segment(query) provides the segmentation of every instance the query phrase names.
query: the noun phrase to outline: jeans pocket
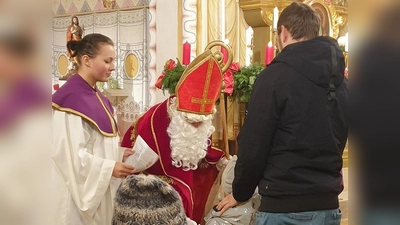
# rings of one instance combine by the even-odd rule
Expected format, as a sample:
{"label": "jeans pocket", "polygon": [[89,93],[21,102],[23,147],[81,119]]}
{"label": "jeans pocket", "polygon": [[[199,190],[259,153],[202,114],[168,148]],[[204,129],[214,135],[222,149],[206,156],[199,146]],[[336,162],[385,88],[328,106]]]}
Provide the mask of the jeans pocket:
{"label": "jeans pocket", "polygon": [[289,213],[281,214],[293,220],[304,221],[310,221],[314,219],[315,215],[316,214],[312,213],[305,212],[303,213]]}
{"label": "jeans pocket", "polygon": [[333,213],[333,219],[336,220],[341,220],[342,216],[342,213],[340,209],[337,209],[337,211]]}

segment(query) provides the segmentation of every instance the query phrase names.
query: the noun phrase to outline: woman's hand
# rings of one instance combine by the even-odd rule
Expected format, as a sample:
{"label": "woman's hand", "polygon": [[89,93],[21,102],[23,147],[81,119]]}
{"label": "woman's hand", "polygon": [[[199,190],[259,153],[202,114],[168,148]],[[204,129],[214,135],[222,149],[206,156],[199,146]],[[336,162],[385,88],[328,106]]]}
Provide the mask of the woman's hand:
{"label": "woman's hand", "polygon": [[131,149],[125,149],[123,157],[122,162],[125,162],[126,158],[129,157],[129,156],[134,154],[134,151]]}
{"label": "woman's hand", "polygon": [[121,162],[116,162],[113,171],[112,176],[116,177],[117,178],[124,178],[135,173],[135,168],[132,166],[128,164]]}

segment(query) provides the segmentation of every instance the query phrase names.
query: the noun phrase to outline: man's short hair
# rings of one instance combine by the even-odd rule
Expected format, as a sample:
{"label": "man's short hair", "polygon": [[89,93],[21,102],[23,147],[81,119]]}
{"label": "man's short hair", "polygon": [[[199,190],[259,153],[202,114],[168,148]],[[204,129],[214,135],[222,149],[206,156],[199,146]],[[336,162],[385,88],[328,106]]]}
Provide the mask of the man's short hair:
{"label": "man's short hair", "polygon": [[286,28],[295,40],[302,39],[302,38],[309,39],[314,38],[318,36],[321,24],[321,20],[319,14],[309,5],[304,3],[298,2],[294,2],[284,9],[279,17],[277,28],[278,34],[280,34],[282,24]]}

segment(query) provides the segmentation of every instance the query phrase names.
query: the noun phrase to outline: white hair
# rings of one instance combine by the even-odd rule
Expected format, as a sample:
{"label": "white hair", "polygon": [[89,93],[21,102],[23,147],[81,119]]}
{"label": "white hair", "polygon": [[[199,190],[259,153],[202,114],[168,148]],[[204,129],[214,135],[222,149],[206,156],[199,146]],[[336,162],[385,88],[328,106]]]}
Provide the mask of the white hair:
{"label": "white hair", "polygon": [[[206,156],[207,150],[211,144],[211,140],[209,138],[215,129],[212,123],[213,114],[217,111],[214,108],[214,113],[207,115],[201,115],[185,112],[178,111],[176,105],[176,97],[170,99],[168,109],[168,113],[171,120],[167,129],[167,132],[171,140],[170,141],[172,164],[178,168],[182,167],[184,171],[192,170],[196,170],[200,160]],[[200,126],[197,128],[190,123],[202,122]]]}

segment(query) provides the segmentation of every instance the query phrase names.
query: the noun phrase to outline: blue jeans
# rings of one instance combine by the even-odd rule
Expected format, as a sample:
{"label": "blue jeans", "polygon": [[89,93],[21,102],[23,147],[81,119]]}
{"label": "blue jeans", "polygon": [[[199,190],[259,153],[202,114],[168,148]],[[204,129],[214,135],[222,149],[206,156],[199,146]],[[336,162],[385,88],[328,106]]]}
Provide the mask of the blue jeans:
{"label": "blue jeans", "polygon": [[257,212],[255,225],[340,225],[342,215],[340,209],[336,209],[332,210],[312,211],[305,212],[293,213],[275,213]]}

